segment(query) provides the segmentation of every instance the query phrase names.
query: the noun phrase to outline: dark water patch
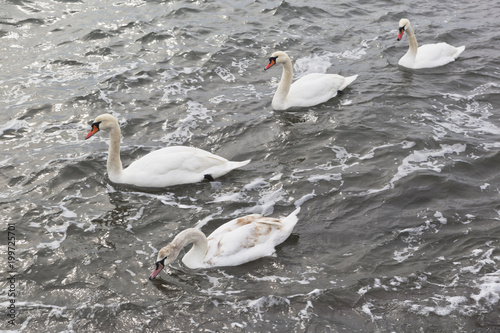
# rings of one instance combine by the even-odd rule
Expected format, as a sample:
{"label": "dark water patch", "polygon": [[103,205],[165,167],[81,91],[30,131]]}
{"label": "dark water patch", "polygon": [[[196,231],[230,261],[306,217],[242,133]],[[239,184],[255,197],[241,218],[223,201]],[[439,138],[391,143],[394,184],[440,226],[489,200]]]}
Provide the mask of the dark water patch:
{"label": "dark water patch", "polygon": [[85,64],[81,62],[73,60],[54,60],[50,62],[52,63],[50,64],[58,64],[66,66],[84,66]]}
{"label": "dark water patch", "polygon": [[49,104],[45,104],[45,105],[34,107],[29,108],[23,111],[21,114],[17,119],[22,120],[32,120],[38,117],[43,117],[47,115],[52,109],[52,105]]}
{"label": "dark water patch", "polygon": [[165,34],[153,32],[150,33],[144,36],[137,40],[137,42],[146,43],[144,44],[152,43],[165,40],[174,38],[174,36],[170,34]]}
{"label": "dark water patch", "polygon": [[40,26],[45,24],[46,23],[45,20],[41,19],[33,18],[29,18],[31,19],[27,19],[19,21],[16,24],[16,26],[21,26],[33,24],[34,25],[38,25]]}
{"label": "dark water patch", "polygon": [[81,38],[82,41],[86,41],[103,39],[112,37],[114,35],[112,34],[104,31],[100,29],[95,29]]}

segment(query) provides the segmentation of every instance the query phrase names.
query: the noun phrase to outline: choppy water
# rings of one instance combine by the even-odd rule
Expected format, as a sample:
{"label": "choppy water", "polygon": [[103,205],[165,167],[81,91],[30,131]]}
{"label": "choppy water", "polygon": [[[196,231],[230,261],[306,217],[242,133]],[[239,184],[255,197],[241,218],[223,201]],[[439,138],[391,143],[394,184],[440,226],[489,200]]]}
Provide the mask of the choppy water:
{"label": "choppy water", "polygon": [[[500,175],[500,88],[499,31],[500,3],[488,2],[317,1],[313,2],[287,1],[28,1],[12,0],[0,4],[0,168],[2,241],[0,306],[5,309],[10,305],[7,245],[7,224],[15,226],[15,299],[16,311],[15,326],[8,323],[8,309],[0,320],[2,329],[23,332],[177,332],[500,332]],[[197,226],[207,233],[234,217],[254,212],[274,216],[287,214],[300,205],[299,221],[291,237],[277,249],[277,255],[236,267],[192,271],[177,262],[155,282],[147,281],[158,250],[183,228]],[[211,183],[207,182],[148,192],[111,184],[106,176],[107,136],[102,134],[84,142],[90,121],[106,111],[117,115],[122,126],[122,159],[125,165],[154,149],[168,145],[192,145],[234,160],[252,159],[252,163]],[[311,71],[360,76],[353,85],[336,98],[320,106],[289,112],[273,112],[270,103],[282,70],[262,71],[274,50],[286,50],[293,59],[296,78]],[[440,68],[412,72],[396,65],[408,47],[407,40],[396,42],[398,20],[403,17],[411,19],[420,44],[442,41],[467,48],[457,61]]]}

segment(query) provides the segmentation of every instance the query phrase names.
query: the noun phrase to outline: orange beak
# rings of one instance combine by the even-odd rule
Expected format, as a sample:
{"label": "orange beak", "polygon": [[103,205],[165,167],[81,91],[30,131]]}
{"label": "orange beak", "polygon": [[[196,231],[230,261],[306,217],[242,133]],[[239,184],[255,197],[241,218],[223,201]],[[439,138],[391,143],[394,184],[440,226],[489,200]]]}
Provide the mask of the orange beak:
{"label": "orange beak", "polygon": [[400,41],[402,39],[404,32],[404,27],[400,27],[399,30],[398,36],[397,37],[397,41]]}
{"label": "orange beak", "polygon": [[270,58],[269,60],[269,64],[265,67],[265,71],[266,70],[275,65],[276,63],[276,59],[274,58]]}
{"label": "orange beak", "polygon": [[85,139],[87,139],[91,137],[93,135],[99,131],[99,129],[98,125],[94,123],[93,125],[92,123],[92,128],[90,132],[86,135]]}

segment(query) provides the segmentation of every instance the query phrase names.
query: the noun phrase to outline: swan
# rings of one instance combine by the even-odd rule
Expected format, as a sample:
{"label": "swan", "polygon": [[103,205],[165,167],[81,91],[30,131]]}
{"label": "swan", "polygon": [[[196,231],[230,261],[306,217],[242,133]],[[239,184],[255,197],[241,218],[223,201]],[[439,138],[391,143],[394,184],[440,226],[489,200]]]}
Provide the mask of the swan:
{"label": "swan", "polygon": [[161,271],[165,267],[176,259],[184,246],[193,243],[191,249],[183,256],[182,261],[190,269],[224,266],[236,266],[274,253],[277,245],[285,241],[291,233],[298,220],[297,215],[301,211],[299,207],[286,217],[279,219],[254,214],[234,219],[220,226],[207,237],[198,229],[193,228],[185,229],[176,236],[171,243],[159,250],[155,267],[149,278],[152,281]]}
{"label": "swan", "polygon": [[277,51],[269,58],[269,62],[265,69],[266,70],[277,64],[282,64],[283,71],[281,80],[272,101],[272,106],[274,110],[285,110],[294,107],[305,107],[314,106],[323,103],[336,96],[338,92],[344,89],[356,79],[358,75],[348,77],[344,77],[336,74],[330,74],[314,73],[303,76],[292,84],[292,79],[293,73],[291,60],[285,52]]}
{"label": "swan", "polygon": [[427,44],[419,47],[413,30],[408,19],[401,19],[399,23],[399,32],[397,38],[400,42],[405,31],[408,34],[409,48],[406,54],[399,60],[398,64],[405,67],[413,69],[430,68],[442,66],[455,60],[464,50],[466,46],[455,47],[443,42],[435,44]]}
{"label": "swan", "polygon": [[229,172],[234,169],[248,164],[250,160],[239,162],[229,161],[224,158],[203,150],[193,147],[177,146],[167,147],[151,152],[130,164],[127,168],[123,169],[120,157],[120,149],[121,131],[117,119],[109,114],[102,114],[97,117],[91,125],[91,129],[85,139],[89,138],[101,130],[109,131],[110,139],[107,167],[108,176],[111,182],[149,188],[155,188],[199,182],[205,179],[212,180]]}

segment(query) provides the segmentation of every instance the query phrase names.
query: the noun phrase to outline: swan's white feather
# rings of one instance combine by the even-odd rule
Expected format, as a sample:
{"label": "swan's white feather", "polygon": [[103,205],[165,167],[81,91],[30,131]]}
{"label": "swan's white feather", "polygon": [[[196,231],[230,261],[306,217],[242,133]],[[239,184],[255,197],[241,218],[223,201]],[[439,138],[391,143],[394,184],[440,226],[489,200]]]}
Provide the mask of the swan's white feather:
{"label": "swan's white feather", "polygon": [[334,97],[350,83],[356,79],[357,75],[352,77],[347,78],[336,74],[329,74],[313,73],[304,76],[292,83],[288,94],[285,100],[285,108],[314,106],[325,102]]}
{"label": "swan's white feather", "polygon": [[233,266],[242,264],[263,257],[271,255],[275,252],[275,246],[286,240],[289,236],[298,220],[297,215],[301,208],[298,208],[288,216],[282,219],[277,219],[269,217],[263,217],[257,214],[250,215],[232,220],[222,225],[211,233],[207,238],[208,244],[208,249],[202,267],[227,266]]}
{"label": "swan's white feather", "polygon": [[235,168],[248,164],[249,161],[239,162],[231,162],[224,158],[203,150],[194,147],[174,146],[160,149],[152,152],[131,163],[123,172],[117,183],[136,184],[140,184],[145,187],[164,187],[173,185],[193,183],[198,182],[203,180],[205,175],[209,174],[214,178],[219,177]]}

